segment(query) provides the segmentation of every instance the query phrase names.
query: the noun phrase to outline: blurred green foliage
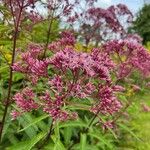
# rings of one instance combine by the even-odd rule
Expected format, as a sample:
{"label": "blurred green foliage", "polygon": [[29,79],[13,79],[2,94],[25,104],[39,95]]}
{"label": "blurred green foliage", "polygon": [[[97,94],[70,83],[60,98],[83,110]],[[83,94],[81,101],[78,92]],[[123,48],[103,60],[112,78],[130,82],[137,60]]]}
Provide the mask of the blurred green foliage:
{"label": "blurred green foliage", "polygon": [[149,40],[150,42],[150,5],[145,5],[138,13],[136,18],[134,22],[133,23],[132,29],[131,27],[130,29],[131,31],[139,34],[143,39],[143,44],[146,44]]}
{"label": "blurred green foliage", "polygon": [[[73,145],[72,150],[125,150],[129,149],[146,150],[150,149],[150,133],[149,129],[150,129],[149,123],[150,115],[148,112],[142,112],[140,103],[143,102],[149,104],[149,100],[148,89],[143,88],[145,83],[139,76],[139,74],[135,73],[133,75],[134,80],[133,80],[132,84],[137,84],[141,86],[141,90],[138,94],[134,92],[132,86],[127,84],[126,82],[121,82],[127,89],[123,95],[119,95],[120,100],[121,98],[122,103],[127,103],[129,98],[133,101],[128,109],[128,113],[130,117],[122,116],[118,121],[114,130],[110,129],[103,131],[100,125],[96,126],[97,120],[93,123],[94,125],[90,127],[88,134],[82,132],[87,126],[91,120],[91,114],[88,114],[86,110],[90,101],[88,98],[86,102],[83,101],[80,105],[69,105],[70,109],[75,110],[80,112],[80,119],[73,121],[62,122],[57,124],[52,133],[51,139],[44,146],[41,150],[65,150],[73,144],[73,142],[79,139],[75,145]],[[6,123],[3,134],[3,144],[0,145],[0,150],[37,150],[40,145],[45,137],[48,131],[52,121],[48,115],[44,115],[40,109],[39,111],[25,114],[21,117],[14,121],[12,121],[10,115],[7,117]],[[4,107],[4,101],[7,95],[8,82],[10,62],[11,62],[12,46],[13,29],[11,25],[5,23],[6,20],[1,20],[0,23],[0,121],[2,118]],[[28,46],[26,45],[31,42],[43,44],[46,43],[48,26],[48,21],[44,21],[37,24],[33,26],[31,31],[24,28],[21,29],[17,42],[17,48],[24,49]],[[14,73],[13,81],[12,94],[20,89],[25,86],[26,82],[23,75],[19,73]],[[50,42],[55,40],[59,35],[60,30],[59,25],[60,24],[59,20],[55,20],[52,26],[52,30],[50,38]],[[88,52],[92,45],[87,48],[85,48],[82,44],[78,43],[75,46],[78,51],[82,51],[83,50]],[[4,7],[0,6],[0,9],[4,11],[5,15],[5,19],[10,19],[10,15]],[[44,90],[40,83],[37,86],[37,90]],[[142,34],[143,30],[146,30],[146,27],[141,27],[144,29],[138,29]],[[9,108],[9,115],[10,114],[11,108]],[[78,100],[74,99],[74,103]],[[105,117],[101,119],[105,121]],[[15,58],[19,60],[19,57]],[[143,35],[144,37],[147,33]],[[138,25],[140,26],[140,22]]]}
{"label": "blurred green foliage", "polygon": [[141,92],[137,94],[133,97],[134,101],[134,102],[130,108],[129,107],[128,113],[130,117],[128,120],[128,121],[125,122],[128,127],[135,133],[140,140],[137,139],[132,137],[130,133],[129,135],[127,132],[122,132],[123,135],[121,136],[122,138],[120,139],[121,141],[118,146],[119,148],[119,150],[149,150],[150,148],[150,127],[149,123],[150,117],[150,112],[145,110],[143,106],[144,105],[150,108],[150,100],[149,89],[145,89],[143,94]]}

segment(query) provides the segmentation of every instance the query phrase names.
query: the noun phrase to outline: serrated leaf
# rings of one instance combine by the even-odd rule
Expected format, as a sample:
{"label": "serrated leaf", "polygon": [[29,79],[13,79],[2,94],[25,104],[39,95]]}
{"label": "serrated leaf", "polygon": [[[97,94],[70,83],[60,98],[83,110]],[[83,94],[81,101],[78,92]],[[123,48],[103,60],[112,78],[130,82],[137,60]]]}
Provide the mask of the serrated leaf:
{"label": "serrated leaf", "polygon": [[44,132],[37,134],[37,135],[30,140],[29,140],[22,142],[19,143],[14,146],[9,147],[5,150],[31,150],[40,140],[46,136],[46,132]]}
{"label": "serrated leaf", "polygon": [[42,133],[37,134],[34,138],[30,140],[30,143],[29,141],[27,148],[26,146],[26,150],[31,150],[32,147],[35,147],[33,146],[39,142],[39,141],[45,137],[47,133],[46,132],[42,132]]}
{"label": "serrated leaf", "polygon": [[[18,118],[20,124],[23,128],[27,126],[27,125],[33,121],[33,119],[31,115],[29,114],[24,114],[23,116]],[[25,131],[26,133],[30,138],[31,139],[35,136],[37,131],[38,131],[38,127],[34,124],[35,125],[30,126],[30,128],[27,128]]]}
{"label": "serrated leaf", "polygon": [[29,124],[22,129],[17,132],[21,132],[36,124],[42,120],[50,116],[48,115],[45,115],[41,116],[35,119]]}

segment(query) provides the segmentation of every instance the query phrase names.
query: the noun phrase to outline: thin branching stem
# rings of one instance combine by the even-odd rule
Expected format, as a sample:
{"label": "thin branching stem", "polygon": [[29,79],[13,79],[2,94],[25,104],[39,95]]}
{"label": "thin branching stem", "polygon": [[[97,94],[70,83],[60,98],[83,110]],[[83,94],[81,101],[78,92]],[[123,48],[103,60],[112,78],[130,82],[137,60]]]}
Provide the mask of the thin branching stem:
{"label": "thin branching stem", "polygon": [[43,142],[38,148],[38,150],[42,150],[43,146],[47,143],[51,136],[53,129],[54,120],[52,120],[49,130],[49,131]]}
{"label": "thin branching stem", "polygon": [[22,13],[23,6],[22,8],[21,6],[19,12],[16,22],[14,22],[15,28],[13,42],[12,58],[10,67],[10,71],[8,85],[8,90],[7,99],[6,99],[4,111],[1,123],[0,132],[0,143],[2,140],[3,129],[4,127],[5,121],[9,106],[10,106],[11,95],[12,85],[13,74],[13,70],[11,66],[13,66],[15,57],[16,46],[18,34],[20,22],[21,17]]}
{"label": "thin branching stem", "polygon": [[46,52],[48,47],[48,45],[50,41],[50,37],[51,35],[53,22],[55,18],[54,17],[55,10],[54,10],[51,12],[50,13],[48,16],[49,25],[48,26],[47,37],[46,42],[44,48],[43,58],[47,57],[46,56]]}

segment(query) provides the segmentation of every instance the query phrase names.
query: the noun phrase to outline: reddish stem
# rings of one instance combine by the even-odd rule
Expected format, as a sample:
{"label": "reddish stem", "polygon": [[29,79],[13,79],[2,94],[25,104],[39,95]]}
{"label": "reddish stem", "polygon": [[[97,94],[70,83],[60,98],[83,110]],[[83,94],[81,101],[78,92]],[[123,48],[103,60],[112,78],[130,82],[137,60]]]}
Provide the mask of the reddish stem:
{"label": "reddish stem", "polygon": [[50,13],[48,17],[49,24],[47,34],[47,40],[45,44],[43,56],[43,58],[45,58],[47,49],[48,47],[48,45],[50,41],[50,37],[53,23],[54,19],[54,14],[55,10],[53,10],[51,15]]}
{"label": "reddish stem", "polygon": [[[11,95],[12,85],[13,74],[13,70],[11,66],[13,66],[14,62],[15,55],[16,45],[18,33],[18,30],[20,22],[22,12],[22,8],[24,7],[20,7],[18,18],[16,22],[14,22],[15,28],[13,43],[12,59],[11,62],[10,71],[9,80],[8,89],[8,93],[6,103],[5,105],[3,117],[1,122],[0,133],[0,143],[2,139],[2,135],[5,122],[6,117],[8,110],[9,105],[10,107],[10,102],[11,98],[10,100]],[[10,3],[11,7],[12,9],[12,6]],[[12,14],[13,16],[13,13]],[[13,17],[14,19],[14,16]]]}
{"label": "reddish stem", "polygon": [[51,125],[50,126],[49,131],[45,139],[44,138],[44,142],[38,147],[38,150],[42,150],[42,148],[48,141],[49,140],[52,133],[54,120],[52,119]]}

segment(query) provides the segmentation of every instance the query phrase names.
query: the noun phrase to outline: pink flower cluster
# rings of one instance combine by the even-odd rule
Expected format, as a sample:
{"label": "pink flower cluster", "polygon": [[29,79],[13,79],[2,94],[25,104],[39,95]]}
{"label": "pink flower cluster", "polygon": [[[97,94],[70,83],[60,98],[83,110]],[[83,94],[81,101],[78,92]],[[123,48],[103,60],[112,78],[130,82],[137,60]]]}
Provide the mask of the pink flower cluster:
{"label": "pink flower cluster", "polygon": [[[90,98],[94,99],[93,103],[90,110],[94,113],[97,111],[101,112],[103,114],[112,114],[118,111],[121,107],[120,103],[115,95],[115,93],[123,89],[119,86],[112,86],[111,79],[110,71],[115,67],[114,64],[107,53],[104,52],[99,49],[93,49],[90,53],[78,52],[73,49],[73,47],[67,47],[57,52],[52,56],[45,59],[41,60],[39,56],[43,51],[41,46],[34,45],[30,45],[27,52],[22,54],[22,61],[15,63],[13,67],[14,71],[18,71],[23,73],[32,79],[32,83],[37,83],[32,85],[31,89],[35,89],[38,84],[38,79],[35,78],[40,78],[39,82],[43,81],[43,90],[33,93],[33,91],[26,88],[21,92],[16,93],[14,97],[17,106],[21,111],[19,112],[27,112],[41,107],[43,111],[47,113],[55,120],[60,120],[73,119],[77,117],[77,114],[66,109],[69,104],[71,99],[78,98],[83,99]],[[18,112],[12,112],[14,119],[21,114]],[[52,74],[49,72],[53,72]]]}
{"label": "pink flower cluster", "polygon": [[63,107],[64,103],[63,98],[59,96],[56,96],[54,101],[54,99],[51,99],[51,97],[49,93],[47,92],[49,91],[46,91],[44,96],[40,97],[42,103],[43,111],[49,114],[54,120],[58,120],[59,119],[60,121],[64,121],[68,119],[74,119],[78,116],[77,115],[74,111],[73,113],[71,112],[65,111],[67,110],[62,110],[61,107]]}
{"label": "pink flower cluster", "polygon": [[86,84],[84,86],[82,82],[84,82],[80,80],[75,84],[74,84],[70,95],[74,97],[81,98],[85,98],[90,97],[93,92],[94,92],[96,88],[94,84],[90,82],[89,82]]}
{"label": "pink flower cluster", "polygon": [[130,41],[141,43],[142,43],[143,39],[137,34],[128,34],[126,38],[124,38]]}
{"label": "pink flower cluster", "polygon": [[8,5],[21,6],[26,7],[27,6],[34,5],[35,4],[37,0],[1,0],[3,1]]}
{"label": "pink flower cluster", "polygon": [[49,84],[49,85],[58,92],[61,93],[63,89],[63,82],[61,76],[57,76],[55,77],[47,83]]}
{"label": "pink flower cluster", "polygon": [[[95,7],[97,6],[93,4],[98,1],[94,0],[92,1],[85,1],[88,3],[92,2],[92,6],[87,4],[88,7],[82,12],[75,12],[74,15],[69,17],[68,20],[72,26],[75,25],[75,26],[79,26],[80,25],[78,33],[83,40],[85,40],[85,44],[88,45],[90,41],[91,42],[95,42],[96,41],[100,43],[101,42],[105,40],[110,38],[109,35],[110,33],[112,36],[112,32],[118,36],[119,35],[121,36],[126,34],[126,29],[124,25],[125,21],[129,26],[133,19],[133,16],[130,10],[125,5],[121,4],[119,4],[115,6],[113,5],[109,7],[106,9],[99,7]],[[123,17],[124,22],[120,21],[122,20],[121,18]]]}
{"label": "pink flower cluster", "polygon": [[[1,0],[4,5],[4,7],[5,5],[11,14],[12,15],[12,19],[8,19],[7,21],[11,24],[13,24],[16,29],[19,30],[17,29],[21,26],[22,29],[31,30],[33,25],[37,23],[42,20],[42,18],[35,10],[36,2],[39,0]],[[31,11],[29,12],[26,10],[30,9]],[[29,21],[29,20],[31,20],[30,24]]]}
{"label": "pink flower cluster", "polygon": [[123,78],[129,75],[136,69],[140,71],[144,76],[146,76],[150,75],[150,53],[139,43],[139,39],[136,35],[136,37],[130,36],[130,37],[123,40],[115,40],[108,42],[107,43],[103,45],[103,50],[109,54],[110,55],[117,55],[119,60],[118,65],[117,63],[118,69],[118,76],[119,78]]}
{"label": "pink flower cluster", "polygon": [[30,44],[28,48],[30,50],[26,52],[21,54],[22,61],[18,61],[17,63],[13,63],[15,64],[11,67],[16,71],[17,71],[28,74],[28,75],[32,75],[40,77],[41,76],[47,76],[47,70],[48,64],[46,60],[42,60],[38,59],[38,58],[43,51],[43,49],[40,45]]}
{"label": "pink flower cluster", "polygon": [[27,87],[28,88],[23,89],[20,93],[19,91],[18,93],[14,95],[13,99],[15,102],[18,109],[20,109],[20,111],[16,111],[14,110],[11,114],[13,118],[14,119],[15,119],[22,114],[22,113],[31,111],[35,109],[35,110],[38,109],[39,106],[38,103],[35,102],[35,99],[36,97],[32,89]]}
{"label": "pink flower cluster", "polygon": [[99,90],[98,92],[100,100],[99,100],[98,104],[94,105],[91,109],[91,111],[95,113],[96,114],[98,112],[100,112],[104,114],[112,114],[118,111],[119,111],[122,106],[120,102],[118,100],[115,95],[115,92],[122,92],[122,90],[125,90],[121,87],[117,86],[112,86],[108,84],[109,85],[100,85],[98,90]]}
{"label": "pink flower cluster", "polygon": [[94,55],[97,53],[97,49],[93,49],[92,53],[91,54],[85,53],[80,53],[75,51],[71,48],[66,48],[62,51],[60,51],[55,54],[53,58],[51,58],[50,63],[56,67],[56,68],[61,70],[63,71],[67,71],[65,70],[70,69],[73,73],[74,74],[79,71],[82,70],[84,75],[86,75],[90,77],[100,77],[101,79],[105,79],[105,80],[110,78],[109,71],[109,69],[113,68],[114,64],[113,63],[109,58],[107,54],[103,53],[98,53],[100,54]]}
{"label": "pink flower cluster", "polygon": [[53,42],[52,43],[48,45],[49,50],[56,52],[62,50],[64,47],[69,46],[74,46],[75,42],[75,38],[73,34],[72,35],[71,31],[63,31],[61,34],[61,39],[58,40]]}
{"label": "pink flower cluster", "polygon": [[32,25],[32,26],[37,23],[41,22],[43,19],[43,18],[39,13],[32,10],[28,13],[29,12],[26,12],[27,14],[28,19],[31,21],[30,26]]}
{"label": "pink flower cluster", "polygon": [[63,21],[64,17],[66,21],[66,19],[68,20],[74,11],[74,7],[75,8],[78,3],[79,5],[79,0],[56,0],[58,1],[54,0],[50,0],[45,3],[47,8],[52,12],[55,11],[54,16],[52,17],[57,18],[61,18]]}

